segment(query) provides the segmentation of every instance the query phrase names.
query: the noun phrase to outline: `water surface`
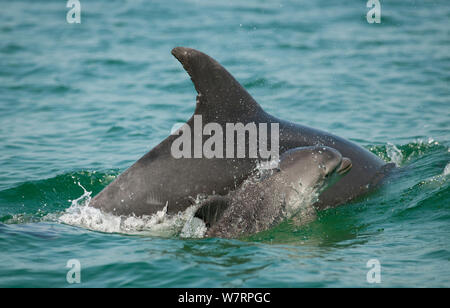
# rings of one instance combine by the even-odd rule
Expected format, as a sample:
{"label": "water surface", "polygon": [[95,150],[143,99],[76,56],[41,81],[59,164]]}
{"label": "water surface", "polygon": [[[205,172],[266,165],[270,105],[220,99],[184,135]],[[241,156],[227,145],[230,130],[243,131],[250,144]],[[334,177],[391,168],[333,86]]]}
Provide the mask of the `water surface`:
{"label": "water surface", "polygon": [[[335,287],[374,286],[366,282],[367,261],[376,257],[382,264],[382,282],[379,286],[450,287],[450,189],[449,185],[450,105],[450,6],[448,1],[382,1],[381,24],[368,24],[365,16],[368,10],[365,1],[158,1],[82,1],[82,24],[67,24],[65,1],[11,1],[3,4],[0,18],[0,287],[68,287],[66,262],[78,258],[82,267],[82,287]],[[222,63],[269,113],[281,118],[329,131],[358,143],[388,162],[393,161],[401,167],[380,190],[350,204],[320,213],[314,222],[301,227],[286,222],[276,228],[243,240],[190,239],[98,232],[62,223],[60,218],[84,192],[82,186],[93,196],[135,161],[167,136],[173,124],[187,120],[194,111],[196,93],[186,73],[169,52],[174,46],[188,46],[206,52]]]}

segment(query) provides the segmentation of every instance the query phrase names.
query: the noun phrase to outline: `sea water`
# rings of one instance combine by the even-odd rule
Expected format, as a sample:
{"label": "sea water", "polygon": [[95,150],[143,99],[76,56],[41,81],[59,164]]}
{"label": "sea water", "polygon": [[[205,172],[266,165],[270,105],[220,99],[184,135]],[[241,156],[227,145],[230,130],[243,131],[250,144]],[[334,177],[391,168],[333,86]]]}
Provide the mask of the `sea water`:
{"label": "sea water", "polygon": [[[193,0],[111,1],[81,1],[81,23],[68,23],[66,1],[5,1],[0,15],[0,287],[130,287],[368,287],[377,286],[450,287],[450,127],[450,6],[448,1],[381,1],[381,23],[368,23],[366,1],[197,1]],[[271,230],[238,240],[201,238],[201,224],[188,213],[167,217],[164,209],[151,217],[117,217],[86,207],[86,203],[135,161],[169,135],[174,124],[186,121],[194,112],[196,92],[188,76],[169,51],[176,46],[193,47],[211,55],[226,67],[268,112],[280,118],[328,131],[359,144],[387,162],[394,162],[399,168],[380,189],[349,204],[318,213],[313,221],[300,225],[288,220]],[[81,284],[69,284],[67,274],[74,259],[80,263]],[[381,265],[379,285],[367,279],[373,258]]]}

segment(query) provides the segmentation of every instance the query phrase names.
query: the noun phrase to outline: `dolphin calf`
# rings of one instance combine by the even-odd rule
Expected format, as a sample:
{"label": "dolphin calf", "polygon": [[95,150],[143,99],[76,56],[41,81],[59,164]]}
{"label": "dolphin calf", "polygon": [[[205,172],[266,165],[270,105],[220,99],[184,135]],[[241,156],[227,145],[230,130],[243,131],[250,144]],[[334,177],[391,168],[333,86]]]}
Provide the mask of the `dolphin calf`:
{"label": "dolphin calf", "polygon": [[[267,124],[270,129],[267,133],[267,145],[277,138],[279,155],[296,147],[318,146],[327,146],[335,149],[352,161],[353,166],[351,171],[337,183],[322,193],[315,206],[318,210],[339,205],[350,201],[374,188],[383,178],[393,164],[387,164],[378,157],[355,143],[323,131],[279,119],[265,112],[261,107],[230,73],[216,61],[204,53],[190,48],[176,47],[171,51],[190,76],[198,95],[194,114],[184,125],[195,130],[183,147],[195,148],[198,140],[203,138],[202,134],[211,122],[225,128],[228,123],[254,124],[256,125]],[[169,136],[125,171],[91,200],[89,205],[117,215],[150,215],[167,207],[167,213],[171,214],[183,211],[191,205],[198,195],[226,195],[230,191],[235,189],[248,177],[261,161],[260,157],[229,157],[225,155],[207,158],[194,155],[190,157],[175,157],[172,150],[180,135],[174,134]],[[200,130],[194,128],[199,116],[202,120]],[[272,134],[275,130],[272,125],[278,129],[278,135],[273,138]],[[262,150],[264,143],[257,143],[257,150]],[[237,132],[227,133],[224,128],[226,138]],[[250,147],[249,138],[245,139],[245,145]]]}
{"label": "dolphin calf", "polygon": [[268,175],[262,177],[256,176],[249,177],[237,190],[229,192],[226,196],[213,195],[207,198],[200,203],[199,209],[195,212],[195,217],[200,218],[206,224],[207,230],[204,236],[211,237],[236,238],[267,230],[283,221],[303,212],[308,213],[308,209],[320,193],[334,184],[343,176],[351,170],[352,164],[348,158],[343,158],[339,152],[332,148],[319,146],[297,148],[286,151],[280,158],[279,168],[270,170]]}

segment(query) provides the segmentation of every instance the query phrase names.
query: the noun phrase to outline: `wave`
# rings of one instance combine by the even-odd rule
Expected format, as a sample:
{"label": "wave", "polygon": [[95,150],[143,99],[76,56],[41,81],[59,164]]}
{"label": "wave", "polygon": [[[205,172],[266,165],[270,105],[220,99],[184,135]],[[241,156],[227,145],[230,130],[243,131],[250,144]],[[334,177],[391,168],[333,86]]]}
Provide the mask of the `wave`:
{"label": "wave", "polygon": [[[89,206],[90,199],[116,178],[120,172],[118,169],[107,171],[79,171],[66,173],[44,180],[24,182],[14,187],[0,191],[0,223],[13,224],[19,224],[49,221],[81,227],[100,232],[147,235],[169,237],[174,236],[200,238],[204,235],[206,228],[203,221],[195,218],[194,214],[199,205],[197,201],[185,211],[174,215],[169,215],[165,208],[153,215],[140,217],[131,216],[127,217],[121,217],[105,213]],[[425,192],[429,199],[435,194],[441,194],[443,189],[448,186],[448,177],[450,173],[450,152],[448,147],[430,138],[401,145],[390,143],[368,147],[371,151],[386,161],[395,163],[399,166],[412,169],[412,176],[403,174],[395,188],[389,191],[389,197],[394,203],[397,199],[412,200]]]}
{"label": "wave", "polygon": [[387,162],[392,162],[399,166],[404,166],[413,161],[420,158],[428,155],[432,153],[443,153],[441,154],[449,153],[449,148],[445,145],[437,141],[430,137],[431,138],[425,139],[420,138],[415,141],[405,144],[395,144],[388,142],[383,145],[379,145],[369,146],[368,149],[375,154]]}
{"label": "wave", "polygon": [[65,210],[71,203],[75,199],[84,193],[78,184],[80,183],[95,195],[116,178],[119,173],[118,169],[105,172],[91,171],[85,171],[69,172],[50,178],[42,180],[24,182],[15,187],[10,188],[0,191],[0,222],[9,224],[20,223],[27,223],[39,221],[50,213],[55,213]]}
{"label": "wave", "polygon": [[[166,237],[197,238],[203,238],[207,230],[205,223],[199,218],[194,217],[195,213],[202,204],[203,196],[198,196],[192,205],[185,210],[174,214],[167,214],[167,204],[162,210],[150,215],[145,215],[137,217],[135,215],[125,216],[117,216],[89,206],[91,199],[91,192],[87,191],[80,183],[76,183],[83,189],[83,194],[79,197],[71,202],[71,206],[60,216],[56,220],[65,224],[86,228],[94,231],[98,231],[108,233],[118,233],[132,235],[144,235]],[[298,187],[291,187],[296,191],[286,203],[286,208],[283,212],[284,219],[292,219],[298,226],[316,219],[315,212],[312,206],[317,200],[319,195],[316,189],[303,188],[300,184]],[[272,173],[273,169],[267,169],[265,163],[257,166],[254,176],[249,177],[242,185],[251,185],[259,181]]]}

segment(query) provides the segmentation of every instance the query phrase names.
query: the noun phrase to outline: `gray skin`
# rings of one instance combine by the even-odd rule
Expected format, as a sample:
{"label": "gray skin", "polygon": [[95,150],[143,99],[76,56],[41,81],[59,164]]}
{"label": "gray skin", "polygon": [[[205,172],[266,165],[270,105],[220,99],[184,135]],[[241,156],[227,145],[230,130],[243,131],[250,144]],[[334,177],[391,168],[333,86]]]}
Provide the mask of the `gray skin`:
{"label": "gray skin", "polygon": [[194,216],[203,220],[208,228],[205,235],[206,237],[236,238],[249,235],[270,229],[284,220],[306,212],[317,195],[329,188],[351,170],[352,164],[348,158],[343,158],[339,152],[329,147],[316,146],[314,147],[304,147],[292,149],[284,153],[280,158],[279,168],[271,170],[268,176],[260,178],[251,176],[239,188],[225,196],[211,196],[202,202]]}
{"label": "gray skin", "polygon": [[[338,183],[323,193],[315,206],[319,209],[340,205],[366,193],[377,185],[391,167],[375,155],[352,142],[325,132],[279,119],[266,113],[250,95],[233,77],[230,73],[217,62],[206,54],[190,48],[176,47],[171,52],[181,63],[190,76],[198,95],[194,114],[186,123],[193,129],[194,115],[202,115],[203,126],[210,122],[221,124],[226,138],[225,123],[266,123],[270,129],[271,123],[279,123],[279,151],[280,155],[289,149],[308,146],[328,146],[337,150],[344,156],[352,159],[353,167],[350,173]],[[190,206],[198,195],[225,195],[230,191],[235,189],[250,175],[257,165],[259,159],[243,158],[174,158],[171,154],[171,145],[178,135],[171,135],[137,161],[97,195],[93,199],[89,205],[117,215],[150,215],[166,207],[169,214],[183,211]],[[267,144],[271,145],[269,128]],[[208,138],[203,137],[203,142]]]}

